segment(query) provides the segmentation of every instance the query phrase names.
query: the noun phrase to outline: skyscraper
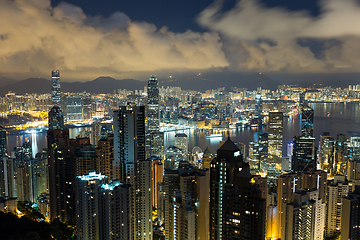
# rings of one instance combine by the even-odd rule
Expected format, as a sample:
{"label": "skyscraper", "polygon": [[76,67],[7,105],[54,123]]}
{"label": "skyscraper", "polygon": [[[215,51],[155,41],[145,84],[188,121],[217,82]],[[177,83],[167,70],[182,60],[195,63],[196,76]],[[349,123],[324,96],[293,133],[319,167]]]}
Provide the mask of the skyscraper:
{"label": "skyscraper", "polygon": [[[114,131],[114,148],[113,175],[114,177],[131,185],[130,190],[130,224],[129,228],[135,239],[148,240],[152,238],[152,228],[149,229],[148,224],[152,222],[151,217],[152,196],[151,193],[151,161],[145,160],[145,106],[129,106],[121,106],[118,110],[114,111],[113,123]],[[148,204],[145,209],[145,204]],[[146,223],[140,221],[147,221]]]}
{"label": "skyscraper", "polygon": [[210,183],[210,239],[264,239],[265,236],[266,200],[262,198],[262,192],[253,177],[250,173],[248,164],[243,161],[238,148],[229,138],[217,151],[217,157],[211,162]]}
{"label": "skyscraper", "polygon": [[329,132],[325,132],[320,136],[319,149],[319,168],[329,174],[333,175],[334,165],[334,152],[335,142],[333,138],[331,137]]}
{"label": "skyscraper", "polygon": [[56,129],[64,129],[64,121],[63,114],[59,106],[55,106],[53,107],[52,107],[48,115],[48,123],[49,129],[55,130]]}
{"label": "skyscraper", "polygon": [[159,132],[160,128],[160,121],[159,100],[159,91],[158,82],[156,76],[150,76],[147,87],[147,131],[150,132]]}
{"label": "skyscraper", "polygon": [[94,172],[90,172],[81,176],[77,176],[76,181],[76,194],[77,198],[76,202],[77,210],[77,231],[78,239],[105,239],[109,240],[118,239],[133,239],[133,236],[129,228],[130,223],[129,192],[129,185],[118,180],[114,180],[109,183],[106,182],[108,178],[104,175]]}
{"label": "skyscraper", "polygon": [[314,137],[314,125],[313,127],[314,119],[314,110],[305,103],[303,104],[301,115],[301,136],[308,137]]}
{"label": "skyscraper", "polygon": [[269,112],[268,135],[268,153],[267,164],[268,162],[267,171],[268,181],[275,180],[275,184],[277,178],[281,173],[281,162],[282,154],[283,132],[283,112]]}
{"label": "skyscraper", "polygon": [[61,100],[60,83],[60,74],[59,70],[53,70],[52,73],[52,104],[55,106],[61,106]]}
{"label": "skyscraper", "polygon": [[186,155],[188,151],[188,138],[186,134],[184,133],[177,133],[175,136],[175,147],[176,147],[185,151]]}
{"label": "skyscraper", "polygon": [[291,169],[296,172],[300,172],[308,170],[316,170],[317,168],[316,160],[315,143],[315,139],[314,137],[306,136],[295,136],[293,140],[294,145],[293,148],[292,165]]}

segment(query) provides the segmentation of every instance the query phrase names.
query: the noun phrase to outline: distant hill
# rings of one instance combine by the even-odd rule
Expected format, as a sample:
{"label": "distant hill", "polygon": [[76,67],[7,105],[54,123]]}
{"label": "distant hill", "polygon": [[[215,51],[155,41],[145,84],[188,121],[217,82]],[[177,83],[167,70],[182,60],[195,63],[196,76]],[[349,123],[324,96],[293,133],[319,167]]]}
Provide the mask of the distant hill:
{"label": "distant hill", "polygon": [[[118,89],[127,89],[131,90],[142,89],[148,83],[132,79],[127,79],[119,80],[109,77],[100,77],[92,81],[84,82],[61,82],[61,92],[83,92],[85,91],[91,93],[112,93]],[[2,96],[9,91],[17,92],[17,94],[34,93],[42,94],[51,92],[51,81],[41,78],[31,78],[23,80],[8,85],[0,89],[0,95]]]}
{"label": "distant hill", "polygon": [[16,80],[10,78],[2,77],[0,75],[0,87],[4,87],[5,86],[16,82]]}
{"label": "distant hill", "polygon": [[280,84],[274,81],[270,78],[263,74],[257,73],[249,75],[244,75],[237,73],[207,73],[200,76],[193,77],[189,77],[174,79],[159,79],[159,86],[178,86],[183,89],[190,90],[194,90],[203,92],[209,89],[214,89],[222,87],[227,88],[225,89],[230,91],[231,87],[246,88],[249,90],[255,90],[259,87],[266,89],[275,90]]}

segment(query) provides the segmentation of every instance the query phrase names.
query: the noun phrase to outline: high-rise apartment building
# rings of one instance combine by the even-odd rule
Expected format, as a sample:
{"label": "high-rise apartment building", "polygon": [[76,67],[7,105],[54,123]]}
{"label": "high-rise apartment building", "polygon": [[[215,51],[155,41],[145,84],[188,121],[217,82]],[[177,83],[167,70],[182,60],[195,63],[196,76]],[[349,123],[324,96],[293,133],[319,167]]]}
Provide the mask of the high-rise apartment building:
{"label": "high-rise apartment building", "polygon": [[115,172],[113,168],[114,154],[114,137],[112,134],[98,141],[98,147],[96,148],[97,164],[97,172],[107,176],[107,177],[111,179],[115,179],[119,177],[115,175]]}
{"label": "high-rise apartment building", "polygon": [[6,129],[1,126],[0,127],[0,157],[2,157],[6,155],[7,153],[7,133]]}
{"label": "high-rise apartment building", "polygon": [[327,188],[326,203],[327,207],[326,214],[325,237],[331,237],[340,232],[341,232],[341,226],[342,206],[344,197],[348,197],[348,194],[352,192],[355,186],[351,183],[347,182],[345,176],[336,175],[333,180],[329,183]]}
{"label": "high-rise apartment building", "polygon": [[60,83],[60,71],[58,70],[53,70],[51,74],[52,74],[52,104],[55,106],[61,106],[61,100]]}
{"label": "high-rise apartment building", "polygon": [[315,190],[319,192],[318,198],[322,199],[322,203],[326,202],[327,173],[323,171],[317,170],[316,171],[302,172],[285,174],[281,175],[278,179],[277,189],[277,202],[278,220],[279,232],[275,234],[278,238],[282,238],[281,233],[287,230],[283,229],[284,224],[286,224],[281,221],[284,219],[283,214],[284,205],[289,204],[295,199],[295,193],[302,191],[311,191]]}
{"label": "high-rise apartment building", "polygon": [[130,184],[130,220],[130,232],[132,232],[135,239],[147,240],[152,239],[152,227],[148,227],[152,222],[151,216],[152,212],[151,178],[151,161],[145,159],[145,106],[129,106],[121,106],[118,110],[114,111],[113,125],[114,131],[114,148],[113,175],[120,180]]}
{"label": "high-rise apartment building", "polygon": [[315,190],[316,191],[300,191],[294,194],[294,199],[289,203],[283,205],[282,212],[281,229],[282,229],[281,239],[288,240],[296,239],[313,240],[324,240],[323,231],[325,224],[325,203],[323,203],[321,198],[319,198],[319,192]]}
{"label": "high-rise apartment building", "polygon": [[163,186],[164,188],[164,207],[158,207],[158,212],[162,210],[165,212],[159,215],[164,216],[165,234],[165,239],[208,239],[209,225],[209,171],[197,169],[187,163],[181,163],[177,170],[165,170]]}
{"label": "high-rise apartment building", "polygon": [[108,240],[123,239],[133,239],[133,235],[129,230],[130,221],[129,194],[129,185],[117,180],[107,183],[108,178],[104,175],[94,172],[90,172],[84,175],[76,177],[76,191],[77,231],[78,239],[104,239]]}
{"label": "high-rise apartment building", "polygon": [[343,198],[342,203],[341,227],[341,240],[356,239],[360,239],[360,233],[359,229],[360,223],[360,192],[358,187],[356,187],[354,192]]}

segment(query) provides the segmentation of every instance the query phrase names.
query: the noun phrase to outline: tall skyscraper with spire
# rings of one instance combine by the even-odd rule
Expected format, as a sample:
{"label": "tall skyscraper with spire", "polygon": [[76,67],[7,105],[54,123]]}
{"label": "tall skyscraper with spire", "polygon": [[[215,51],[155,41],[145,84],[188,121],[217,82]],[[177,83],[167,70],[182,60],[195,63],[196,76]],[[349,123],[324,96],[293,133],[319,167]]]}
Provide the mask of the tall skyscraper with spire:
{"label": "tall skyscraper with spire", "polygon": [[61,104],[61,100],[60,83],[60,71],[58,70],[53,70],[51,74],[52,74],[52,104],[55,106],[59,106],[59,108]]}
{"label": "tall skyscraper with spire", "polygon": [[160,129],[160,125],[159,104],[159,92],[158,81],[156,77],[156,76],[151,75],[148,81],[147,92],[147,131],[150,132],[158,132]]}

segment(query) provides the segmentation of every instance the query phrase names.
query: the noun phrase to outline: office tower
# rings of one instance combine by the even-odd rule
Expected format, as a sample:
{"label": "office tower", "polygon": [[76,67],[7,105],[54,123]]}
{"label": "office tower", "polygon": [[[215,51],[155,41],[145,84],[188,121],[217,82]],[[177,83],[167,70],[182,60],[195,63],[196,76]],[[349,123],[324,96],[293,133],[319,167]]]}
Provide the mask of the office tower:
{"label": "office tower", "polygon": [[314,137],[314,125],[313,127],[314,119],[314,110],[305,103],[303,104],[301,115],[301,136],[306,137]]}
{"label": "office tower", "polygon": [[150,148],[150,156],[153,156],[157,157],[162,160],[164,159],[164,133],[160,132],[151,132],[150,134],[149,132],[150,140],[151,144],[149,148]]}
{"label": "office tower", "polygon": [[214,157],[208,148],[207,146],[203,154],[202,165],[203,163],[202,169],[210,169],[210,165],[212,160],[213,160]]}
{"label": "office tower", "polygon": [[348,157],[347,152],[347,147],[346,136],[343,134],[337,134],[337,137],[335,145],[335,150],[334,157],[335,155],[334,173],[336,174],[345,175],[347,172]]}
{"label": "office tower", "polygon": [[174,146],[170,146],[165,152],[164,169],[165,170],[171,170],[169,169],[176,170],[178,167],[180,162],[185,161],[187,161],[187,156],[185,150],[179,148]]}
{"label": "office tower", "polygon": [[184,133],[177,133],[175,136],[175,147],[176,147],[180,149],[185,150],[186,155],[188,152],[188,138],[186,134]]}
{"label": "office tower", "polygon": [[217,150],[217,157],[211,162],[210,179],[210,239],[228,239],[232,238],[241,239],[265,239],[265,218],[266,216],[265,205],[266,200],[262,198],[262,192],[250,173],[247,164],[243,162],[242,157],[239,153],[238,147],[229,139]]}
{"label": "office tower", "polygon": [[100,213],[99,209],[100,205],[99,200],[99,195],[100,190],[99,185],[106,184],[107,177],[100,174],[96,174],[96,172],[89,172],[88,175],[77,176],[75,184],[76,188],[76,202],[77,224],[77,235],[79,240],[94,239],[99,239],[100,232],[99,225],[99,218],[97,215],[101,214]]}
{"label": "office tower", "polygon": [[359,161],[360,159],[360,137],[358,136],[352,136],[354,137],[350,137],[350,144],[349,142],[347,146],[348,152],[348,159],[354,161]]}
{"label": "office tower", "polygon": [[221,92],[219,92],[215,94],[215,101],[217,112],[217,118],[221,121],[225,120],[226,116],[226,115],[227,97],[225,93]]}
{"label": "office tower", "polygon": [[[265,132],[261,134],[260,134],[258,138],[259,150],[258,148],[259,158],[260,170],[257,174],[267,173],[268,165],[268,134],[269,133]],[[243,152],[243,156],[245,151],[241,151]]]}
{"label": "office tower", "polygon": [[114,138],[112,134],[105,137],[107,138],[102,138],[98,143],[98,147],[96,148],[97,164],[97,172],[101,173],[111,179],[116,179],[115,172],[113,171],[114,151]]}
{"label": "office tower", "polygon": [[261,94],[259,93],[257,93],[255,99],[255,103],[254,118],[257,124],[260,126],[262,125],[262,103]]}
{"label": "office tower", "polygon": [[159,96],[159,91],[158,82],[156,76],[150,76],[147,87],[147,131],[150,132],[159,132],[160,128],[160,120],[159,101],[160,97]]}
{"label": "office tower", "polygon": [[61,99],[60,84],[60,74],[59,70],[53,70],[52,73],[52,103],[55,107],[56,106],[60,107],[61,103]]}
{"label": "office tower", "polygon": [[308,170],[316,170],[316,164],[315,143],[315,138],[313,137],[295,136],[293,140],[293,145],[294,143],[293,149],[292,164],[291,169],[296,172],[300,172]]}
{"label": "office tower", "polygon": [[208,239],[209,223],[209,171],[197,169],[187,163],[181,163],[177,170],[165,170],[163,186],[164,188],[164,208],[159,206],[158,213],[162,208],[165,212],[160,215],[164,215],[165,235],[165,239]]}
{"label": "office tower", "polygon": [[249,142],[249,153],[248,160],[251,174],[259,174],[260,172],[260,150],[259,143],[257,142]]}
{"label": "office tower", "polygon": [[66,122],[79,122],[83,120],[83,112],[82,99],[80,95],[68,95],[67,97],[66,95],[65,102],[66,106],[65,107],[65,113],[66,119],[65,117]]}
{"label": "office tower", "polygon": [[283,131],[283,112],[269,112],[268,135],[268,152],[267,165],[268,163],[267,172],[267,176],[268,180],[276,182],[277,177],[281,174],[281,161],[282,153]]}
{"label": "office tower", "polygon": [[6,138],[7,134],[6,129],[1,126],[0,127],[0,158],[6,155],[7,153],[7,136]]}
{"label": "office tower", "polygon": [[294,194],[294,199],[289,203],[283,205],[282,213],[282,224],[281,228],[282,230],[281,239],[287,240],[294,239],[303,239],[310,240],[314,239],[319,240],[324,240],[323,231],[325,223],[325,217],[324,219],[325,209],[325,205],[319,197],[319,192],[315,190],[316,191],[301,191]]}
{"label": "office tower", "polygon": [[286,224],[282,222],[284,212],[281,210],[284,209],[284,205],[291,203],[295,198],[295,193],[302,191],[309,191],[318,190],[319,194],[318,198],[320,198],[324,204],[326,200],[327,175],[325,171],[315,170],[317,171],[301,172],[294,172],[286,174],[281,175],[278,179],[277,189],[277,204],[278,226],[281,226],[278,229],[279,232],[273,234],[278,238],[282,238],[281,234],[284,230],[281,228]]}
{"label": "office tower", "polygon": [[356,239],[360,239],[360,233],[359,229],[360,223],[360,190],[357,185],[354,192],[343,198],[342,203],[341,228],[341,240]]}
{"label": "office tower", "polygon": [[151,158],[152,162],[152,203],[154,208],[157,208],[158,202],[158,191],[159,191],[158,187],[159,183],[162,183],[163,181],[163,165],[160,159],[156,157],[153,157]]}
{"label": "office tower", "polygon": [[56,129],[64,129],[64,120],[62,112],[59,106],[55,106],[53,107],[52,107],[48,114],[48,123],[49,129],[55,130]]}
{"label": "office tower", "polygon": [[291,167],[292,158],[293,152],[293,148],[294,144],[295,143],[291,142],[288,144],[287,151],[287,156],[289,157],[290,169]]}
{"label": "office tower", "polygon": [[330,175],[334,176],[334,163],[335,157],[334,155],[335,151],[334,146],[335,148],[335,142],[328,132],[324,132],[320,137],[319,148],[319,169],[320,169],[326,172]]}
{"label": "office tower", "polygon": [[152,207],[152,190],[153,192],[152,185],[152,159],[147,159],[145,160],[139,160],[137,170],[136,176],[137,180],[137,185],[135,200],[135,229],[137,236],[135,236],[135,239],[140,240],[151,240],[153,239]]}
{"label": "office tower", "polygon": [[353,191],[354,186],[351,183],[347,182],[345,176],[336,175],[331,183],[328,185],[327,190],[326,202],[327,206],[326,214],[325,237],[331,237],[340,232],[341,230],[341,221],[342,209],[343,197],[347,197],[349,193]]}

